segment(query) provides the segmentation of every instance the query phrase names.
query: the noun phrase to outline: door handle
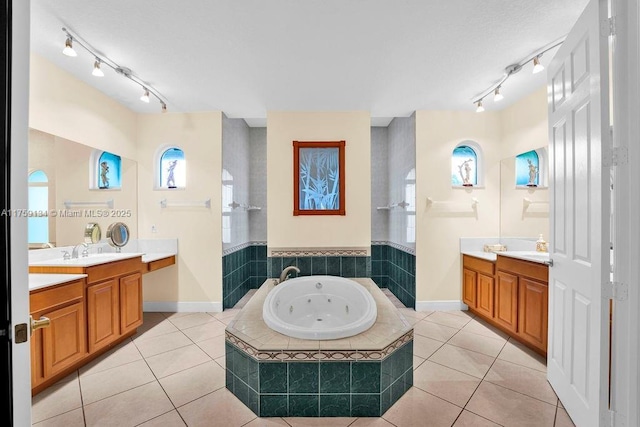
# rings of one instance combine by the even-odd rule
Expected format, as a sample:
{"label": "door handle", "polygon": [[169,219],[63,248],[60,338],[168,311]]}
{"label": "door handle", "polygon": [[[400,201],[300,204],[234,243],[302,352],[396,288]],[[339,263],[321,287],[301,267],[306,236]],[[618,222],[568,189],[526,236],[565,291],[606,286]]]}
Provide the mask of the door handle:
{"label": "door handle", "polygon": [[544,264],[550,267],[553,267],[554,263],[553,259],[549,259],[549,261],[545,261]]}
{"label": "door handle", "polygon": [[34,320],[32,316],[30,316],[30,334],[32,335],[34,331],[38,329],[50,327],[51,322],[49,318],[42,316],[38,320]]}

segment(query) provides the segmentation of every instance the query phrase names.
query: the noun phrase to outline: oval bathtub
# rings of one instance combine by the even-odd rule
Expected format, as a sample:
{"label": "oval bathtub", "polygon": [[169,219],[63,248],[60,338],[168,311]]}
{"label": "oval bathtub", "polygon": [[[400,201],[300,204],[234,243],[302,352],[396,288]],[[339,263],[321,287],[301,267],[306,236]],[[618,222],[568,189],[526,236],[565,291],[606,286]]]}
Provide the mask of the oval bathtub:
{"label": "oval bathtub", "polygon": [[307,276],[287,280],[276,286],[268,294],[263,306],[263,319],[271,329],[288,336],[301,339],[320,340],[328,340],[349,337],[365,331],[375,323],[377,315],[376,303],[371,294],[362,286],[356,282],[345,278],[330,276]]}

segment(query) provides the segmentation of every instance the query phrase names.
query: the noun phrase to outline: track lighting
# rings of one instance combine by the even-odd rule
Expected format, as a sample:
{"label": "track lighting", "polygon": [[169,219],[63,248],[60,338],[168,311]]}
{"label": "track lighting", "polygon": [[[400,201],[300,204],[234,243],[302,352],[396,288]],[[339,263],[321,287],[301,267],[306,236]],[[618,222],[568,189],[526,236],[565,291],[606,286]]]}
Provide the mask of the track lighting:
{"label": "track lighting", "polygon": [[101,62],[97,57],[94,63],[94,68],[92,72],[92,75],[98,77],[102,77],[104,76],[104,72],[101,70],[100,65]]}
{"label": "track lighting", "polygon": [[539,58],[539,56],[537,56],[533,58],[533,74],[536,74],[544,70],[544,66],[540,63]]}
{"label": "track lighting", "polygon": [[65,46],[62,52],[62,53],[66,55],[66,56],[75,57],[77,56],[77,54],[73,48],[72,41],[72,37],[68,36],[65,42]]}
{"label": "track lighting", "polygon": [[166,99],[152,86],[141,79],[130,69],[119,65],[102,54],[98,54],[85,40],[70,32],[65,27],[61,30],[66,34],[65,47],[63,51],[64,55],[75,57],[77,54],[73,47],[74,42],[81,47],[95,58],[92,75],[99,77],[103,77],[104,73],[100,66],[105,65],[124,77],[132,81],[138,85],[144,90],[144,94],[139,98],[142,102],[149,103],[152,94],[161,104],[162,112],[166,112],[167,108]]}
{"label": "track lighting", "polygon": [[150,95],[148,89],[144,88],[144,92],[140,99],[143,102],[148,103],[150,102],[149,95]]}
{"label": "track lighting", "polygon": [[494,102],[497,102],[503,99],[504,97],[500,92],[500,87],[497,87],[494,92]]}
{"label": "track lighting", "polygon": [[476,104],[477,104],[476,112],[479,113],[484,112],[485,110],[482,104],[482,100],[478,100]]}

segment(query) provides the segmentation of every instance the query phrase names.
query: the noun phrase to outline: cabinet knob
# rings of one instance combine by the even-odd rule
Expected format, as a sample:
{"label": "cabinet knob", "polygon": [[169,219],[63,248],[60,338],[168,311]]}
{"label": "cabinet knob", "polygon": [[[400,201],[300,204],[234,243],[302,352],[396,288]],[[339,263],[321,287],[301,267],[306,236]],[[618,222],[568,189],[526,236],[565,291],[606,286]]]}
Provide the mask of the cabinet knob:
{"label": "cabinet knob", "polygon": [[34,320],[32,316],[30,316],[30,335],[31,333],[32,335],[35,330],[43,328],[50,327],[51,322],[49,318],[43,316],[38,319],[39,320]]}
{"label": "cabinet knob", "polygon": [[554,263],[553,259],[549,259],[549,261],[545,261],[544,264],[550,267],[553,267]]}

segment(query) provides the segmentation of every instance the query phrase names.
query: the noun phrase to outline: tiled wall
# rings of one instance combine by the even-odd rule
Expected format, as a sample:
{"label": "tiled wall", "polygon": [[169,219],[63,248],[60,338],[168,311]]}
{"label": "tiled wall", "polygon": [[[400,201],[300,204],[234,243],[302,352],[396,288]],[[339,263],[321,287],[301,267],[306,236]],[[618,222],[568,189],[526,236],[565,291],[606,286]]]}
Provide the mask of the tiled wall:
{"label": "tiled wall", "polygon": [[[363,256],[318,256],[316,257],[268,257],[267,262],[267,273],[268,277],[277,278],[285,267],[290,266],[297,266],[301,271],[299,276],[320,275],[328,275],[344,277],[371,277],[371,257]],[[291,276],[293,277],[297,276],[295,272]]]}
{"label": "tiled wall", "polygon": [[251,245],[223,256],[223,307],[224,309],[233,307],[250,289],[258,288],[267,279],[267,252],[266,245]]}
{"label": "tiled wall", "polygon": [[394,352],[384,360],[375,362],[344,361],[292,362],[259,362],[231,344],[226,341],[226,387],[258,416],[263,417],[376,417],[380,416],[413,385],[413,341],[410,341]]}
{"label": "tiled wall", "polygon": [[388,179],[389,175],[388,166],[388,129],[381,127],[372,127],[371,132],[371,226],[372,224],[371,237],[372,241],[387,241],[389,233],[388,227],[389,219],[389,210],[378,210],[377,207],[385,207],[389,205],[389,184]]}
{"label": "tiled wall", "polygon": [[249,128],[249,200],[249,204],[259,207],[262,209],[249,212],[249,234],[250,240],[254,242],[258,241],[262,242],[267,241],[267,182],[266,159],[266,127]]}
{"label": "tiled wall", "polygon": [[382,288],[387,288],[407,307],[415,308],[416,289],[415,274],[415,255],[409,253],[386,244],[372,245],[371,258],[372,273],[371,277],[378,286]]}

